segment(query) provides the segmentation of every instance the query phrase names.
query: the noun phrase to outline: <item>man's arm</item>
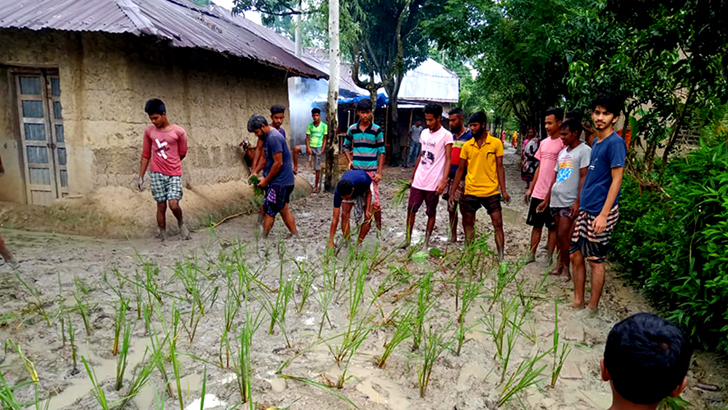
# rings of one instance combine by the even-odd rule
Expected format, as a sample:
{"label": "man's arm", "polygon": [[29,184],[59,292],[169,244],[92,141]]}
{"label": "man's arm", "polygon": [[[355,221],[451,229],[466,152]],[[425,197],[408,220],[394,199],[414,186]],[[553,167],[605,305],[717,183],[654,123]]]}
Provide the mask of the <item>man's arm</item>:
{"label": "man's arm", "polygon": [[379,155],[377,172],[372,181],[377,182],[381,181],[382,177],[382,173],[383,167],[385,160],[385,154],[381,154]]}
{"label": "man's arm", "polygon": [[606,228],[607,218],[620,190],[623,177],[624,168],[621,167],[611,169],[612,180],[605,203],[600,213],[595,220],[593,226],[595,235],[605,231]]}
{"label": "man's arm", "polygon": [[252,174],[257,174],[263,169],[265,164],[264,152],[264,144],[262,139],[258,138],[255,150],[253,164]]}
{"label": "man's arm", "polygon": [[506,182],[505,173],[503,165],[503,156],[497,156],[496,159],[497,170],[497,174],[499,185],[501,189],[501,194],[505,200],[506,204],[510,202],[510,197],[506,189]]}
{"label": "man's arm", "polygon": [[258,187],[266,187],[271,180],[276,176],[282,167],[283,163],[282,152],[278,152],[273,154],[273,158],[274,162],[269,173],[263,180],[259,182]]}
{"label": "man's arm", "polygon": [[312,154],[312,151],[310,145],[310,134],[307,133],[306,136],[306,146],[307,154],[310,155]]}
{"label": "man's arm", "polygon": [[450,200],[454,200],[454,196],[457,188],[461,182],[464,174],[466,160],[460,157],[458,168],[455,175],[451,189],[451,191],[449,194]]}
{"label": "man's arm", "polygon": [[588,167],[580,168],[579,183],[576,200],[571,208],[570,214],[573,219],[578,215],[580,206],[580,197],[581,193],[588,171]]}
{"label": "man's arm", "polygon": [[349,131],[347,131],[342,148],[343,152],[346,157],[348,161],[349,165],[348,169],[353,169],[353,156],[351,151],[352,147],[353,136],[352,135]]}
{"label": "man's arm", "polygon": [[541,164],[540,165],[540,161],[539,164],[534,174],[534,175],[533,179],[529,185],[529,187],[524,196],[524,199],[527,204],[529,201],[535,185],[539,177]]}
{"label": "man's arm", "polygon": [[328,241],[328,246],[329,248],[333,248],[334,244],[334,239],[340,216],[340,207],[334,207],[330,230],[330,233]]}
{"label": "man's arm", "polygon": [[372,215],[372,194],[371,190],[368,190],[366,194],[365,207],[365,222],[369,221],[371,219]]}
{"label": "man's arm", "polygon": [[442,178],[440,183],[437,189],[437,195],[442,195],[445,190],[448,178],[451,162],[452,144],[446,144],[446,161],[443,168]]}
{"label": "man's arm", "polygon": [[5,170],[2,162],[2,158],[0,156],[0,175],[4,174],[5,172]]}
{"label": "man's arm", "polygon": [[414,167],[410,181],[410,185],[412,184],[414,180],[414,176],[416,175],[416,172],[421,161],[422,152],[420,152],[415,163]]}

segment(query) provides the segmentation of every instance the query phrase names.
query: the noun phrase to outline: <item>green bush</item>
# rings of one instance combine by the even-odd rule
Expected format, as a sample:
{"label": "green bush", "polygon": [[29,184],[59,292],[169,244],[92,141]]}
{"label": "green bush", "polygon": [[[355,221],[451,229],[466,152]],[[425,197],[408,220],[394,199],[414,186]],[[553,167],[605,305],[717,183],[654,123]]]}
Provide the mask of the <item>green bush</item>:
{"label": "green bush", "polygon": [[640,190],[638,183],[631,178],[625,177],[620,204],[620,221],[613,238],[612,256],[620,265],[622,271],[639,286],[658,308],[664,311],[668,318],[681,324],[703,347],[716,348],[728,352],[728,149],[725,143],[714,147],[704,145],[683,157],[674,159],[668,164],[661,188]]}

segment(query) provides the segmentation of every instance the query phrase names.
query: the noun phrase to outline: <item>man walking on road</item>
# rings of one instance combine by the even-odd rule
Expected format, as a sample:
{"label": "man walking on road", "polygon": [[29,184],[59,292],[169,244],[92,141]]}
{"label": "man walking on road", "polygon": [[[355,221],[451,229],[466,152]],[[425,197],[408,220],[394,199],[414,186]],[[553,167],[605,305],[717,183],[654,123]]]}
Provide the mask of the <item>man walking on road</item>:
{"label": "man walking on road", "polygon": [[290,152],[285,139],[279,132],[269,125],[262,115],[257,114],[250,117],[248,124],[248,131],[253,133],[263,141],[266,154],[266,163],[263,173],[264,177],[257,185],[262,188],[266,189],[262,206],[265,212],[263,224],[263,236],[267,237],[274,224],[276,215],[280,213],[283,220],[290,233],[289,237],[298,235],[293,214],[289,209],[290,196],[294,190],[295,180]]}
{"label": "man walking on road", "polygon": [[560,132],[561,138],[566,147],[559,154],[555,170],[557,174],[556,179],[545,199],[537,208],[538,213],[550,209],[557,228],[557,244],[559,252],[558,262],[551,273],[553,275],[564,275],[567,281],[571,279],[569,266],[570,260],[569,256],[571,236],[576,218],[579,213],[581,189],[585,181],[592,149],[580,140],[580,135],[583,129],[581,123],[575,119],[569,119],[561,125]]}
{"label": "man walking on road", "polygon": [[502,142],[497,138],[492,137],[485,129],[487,118],[485,113],[479,111],[471,116],[469,124],[474,137],[465,143],[461,151],[459,165],[450,193],[450,201],[454,200],[455,191],[464,177],[465,181],[464,195],[460,202],[460,208],[462,215],[465,234],[466,244],[472,244],[475,236],[475,217],[477,211],[482,205],[491,217],[495,233],[495,241],[500,262],[504,257],[504,236],[501,203],[501,195],[507,204],[511,199],[506,190],[503,162],[504,151]]}
{"label": "man walking on road", "polygon": [[[461,150],[465,143],[474,137],[470,129],[464,125],[464,114],[461,108],[455,108],[448,113],[449,120],[453,141],[450,167],[447,185],[443,197],[448,203],[449,222],[450,234],[450,240],[453,244],[457,242],[458,204],[464,194],[465,180],[461,180],[460,184],[455,189],[455,193],[452,201],[450,201],[450,192],[452,189],[455,175],[459,166]],[[463,173],[467,175],[467,162]]]}
{"label": "man walking on road", "polygon": [[571,242],[571,261],[573,265],[575,294],[573,304],[574,308],[578,310],[585,308],[585,284],[586,276],[584,259],[588,260],[591,268],[591,297],[586,308],[587,316],[596,316],[605,278],[604,262],[607,255],[609,239],[618,219],[618,206],[626,154],[626,144],[613,130],[622,110],[622,102],[612,95],[601,95],[596,98],[592,105],[592,119],[594,123],[597,137],[592,148],[589,168],[581,194],[580,211]]}
{"label": "man walking on road", "polygon": [[530,246],[530,257],[526,263],[534,262],[536,258],[536,252],[541,239],[543,227],[546,226],[548,230],[547,250],[548,254],[548,266],[552,263],[553,254],[556,244],[556,228],[554,219],[548,209],[541,212],[537,211],[538,207],[544,200],[556,176],[555,169],[559,152],[564,148],[559,132],[564,111],[558,108],[553,108],[546,111],[545,118],[545,128],[549,137],[540,142],[535,158],[539,161],[539,165],[535,172],[533,181],[525,194],[525,201],[530,204],[526,223],[533,227]]}
{"label": "man walking on road", "polygon": [[426,208],[426,214],[428,218],[426,228],[425,247],[429,247],[429,242],[436,220],[436,210],[440,195],[444,192],[447,182],[451,159],[451,150],[453,142],[452,134],[441,126],[442,107],[435,104],[427,104],[424,109],[426,121],[428,129],[422,132],[420,139],[422,150],[416,161],[412,177],[406,224],[406,236],[405,241],[401,248],[405,249],[410,245],[416,214],[424,201]]}
{"label": "man walking on road", "polygon": [[306,142],[307,154],[313,159],[313,168],[315,172],[315,183],[312,194],[316,194],[319,192],[321,169],[321,164],[322,152],[325,152],[327,135],[328,131],[327,124],[321,121],[321,111],[318,107],[311,110],[313,122],[308,125],[306,133]]}
{"label": "man walking on road", "polygon": [[382,171],[385,158],[385,148],[382,128],[372,122],[372,103],[370,99],[363,99],[357,103],[357,114],[360,118],[359,122],[354,124],[348,129],[343,146],[343,151],[349,162],[348,169],[358,169],[366,171],[372,179],[373,213],[378,230],[382,230],[381,213],[381,206],[379,190],[379,183],[382,178]]}
{"label": "man walking on road", "polygon": [[144,188],[144,176],[148,167],[150,171],[150,186],[152,195],[157,204],[157,210],[156,215],[160,238],[163,243],[167,239],[166,222],[166,211],[168,206],[178,221],[181,237],[186,240],[191,239],[189,231],[184,222],[182,210],[179,203],[183,195],[181,161],[185,158],[188,148],[186,132],[182,127],[170,123],[167,118],[165,105],[160,99],[150,99],[145,106],[145,110],[153,124],[145,129],[143,140],[143,151],[137,185],[141,192]]}

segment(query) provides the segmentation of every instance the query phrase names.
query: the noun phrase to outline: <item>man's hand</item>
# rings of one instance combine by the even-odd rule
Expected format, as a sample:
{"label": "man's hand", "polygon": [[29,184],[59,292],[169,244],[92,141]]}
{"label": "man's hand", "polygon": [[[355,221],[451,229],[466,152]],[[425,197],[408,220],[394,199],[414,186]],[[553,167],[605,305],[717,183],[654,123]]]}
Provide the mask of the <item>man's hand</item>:
{"label": "man's hand", "polygon": [[579,213],[580,204],[577,202],[575,202],[571,207],[570,212],[570,216],[572,219],[577,217]]}
{"label": "man's hand", "polygon": [[593,223],[593,229],[595,234],[599,234],[605,231],[607,222],[607,217],[599,214]]}
{"label": "man's hand", "polygon": [[527,204],[529,204],[532,193],[532,192],[529,188],[524,195],[524,202]]}
{"label": "man's hand", "polygon": [[370,207],[369,209],[365,209],[364,221],[367,222],[371,220],[372,218],[372,210]]}
{"label": "man's hand", "polygon": [[509,204],[511,198],[509,194],[508,194],[506,190],[503,190],[502,195],[503,198],[506,204]]}
{"label": "man's hand", "polygon": [[140,192],[143,192],[144,190],[144,179],[142,176],[138,176],[137,181],[137,187]]}
{"label": "man's hand", "polygon": [[373,179],[373,181],[377,183],[381,181],[382,177],[382,174],[380,173],[376,173]]}
{"label": "man's hand", "polygon": [[447,183],[447,181],[441,181],[441,182],[438,186],[436,192],[438,196],[443,194],[445,190]]}
{"label": "man's hand", "polygon": [[310,157],[313,154],[312,150],[308,145],[307,147],[307,153]]}
{"label": "man's hand", "polygon": [[351,170],[355,169],[353,167],[353,162],[349,161],[348,165],[348,169]]}
{"label": "man's hand", "polygon": [[545,211],[548,205],[548,204],[545,200],[538,205],[536,209],[537,213],[541,213]]}
{"label": "man's hand", "polygon": [[258,184],[257,186],[261,188],[263,188],[267,187],[268,183],[266,179],[262,179]]}

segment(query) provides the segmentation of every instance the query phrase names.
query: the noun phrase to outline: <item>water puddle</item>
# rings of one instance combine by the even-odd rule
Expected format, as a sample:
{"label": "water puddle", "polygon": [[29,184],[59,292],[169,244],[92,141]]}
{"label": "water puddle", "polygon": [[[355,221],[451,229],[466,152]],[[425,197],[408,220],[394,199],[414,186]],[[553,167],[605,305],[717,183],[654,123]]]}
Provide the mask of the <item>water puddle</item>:
{"label": "water puddle", "polygon": [[505,225],[521,225],[525,223],[526,219],[522,212],[505,207],[502,207],[502,213],[503,221]]}

